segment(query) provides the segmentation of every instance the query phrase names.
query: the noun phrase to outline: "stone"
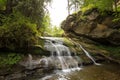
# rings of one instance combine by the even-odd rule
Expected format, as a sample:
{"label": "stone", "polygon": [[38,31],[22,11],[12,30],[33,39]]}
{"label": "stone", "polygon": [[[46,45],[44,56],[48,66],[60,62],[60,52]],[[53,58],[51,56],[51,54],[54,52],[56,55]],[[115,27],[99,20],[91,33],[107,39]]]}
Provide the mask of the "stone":
{"label": "stone", "polygon": [[0,76],[0,80],[4,80],[4,76]]}
{"label": "stone", "polygon": [[26,75],[21,73],[16,73],[18,74],[11,74],[6,77],[5,80],[14,80],[19,79],[25,77],[26,77]]}
{"label": "stone", "polygon": [[113,13],[114,14],[116,13],[111,11],[107,11],[103,12],[107,15],[102,15],[100,11],[98,9],[94,8],[92,9],[85,11],[87,12],[81,13],[81,11],[75,14],[68,16],[66,20],[64,20],[64,21],[61,26],[61,27],[65,32],[65,34],[71,33],[80,37],[84,37],[100,43],[110,45],[108,44],[113,45],[120,45],[120,21],[116,21],[116,22],[113,21],[114,19]]}

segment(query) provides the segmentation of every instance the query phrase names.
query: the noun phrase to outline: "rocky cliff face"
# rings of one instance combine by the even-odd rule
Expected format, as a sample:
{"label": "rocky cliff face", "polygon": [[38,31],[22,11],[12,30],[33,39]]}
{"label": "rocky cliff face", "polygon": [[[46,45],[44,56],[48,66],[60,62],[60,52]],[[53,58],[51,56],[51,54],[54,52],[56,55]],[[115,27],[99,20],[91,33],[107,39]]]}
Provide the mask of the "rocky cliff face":
{"label": "rocky cliff face", "polygon": [[61,28],[65,31],[65,35],[66,33],[68,37],[73,36],[69,33],[71,33],[80,37],[84,37],[97,42],[105,44],[118,45],[120,45],[120,21],[114,21],[114,16],[115,12],[108,11],[102,12],[101,12],[97,9],[90,9],[92,10],[88,10],[83,13],[84,12],[79,11],[79,12],[75,14],[69,15],[65,21],[64,20],[61,27],[63,27]]}

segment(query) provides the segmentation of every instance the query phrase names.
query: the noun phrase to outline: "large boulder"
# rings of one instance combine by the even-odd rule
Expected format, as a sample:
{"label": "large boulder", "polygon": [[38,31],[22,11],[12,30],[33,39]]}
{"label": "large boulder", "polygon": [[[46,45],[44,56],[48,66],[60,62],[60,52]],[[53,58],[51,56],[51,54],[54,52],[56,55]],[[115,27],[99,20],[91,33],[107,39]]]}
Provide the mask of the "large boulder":
{"label": "large boulder", "polygon": [[115,13],[116,12],[108,11],[101,12],[97,9],[96,8],[88,10],[83,13],[81,11],[75,14],[69,15],[65,21],[64,20],[61,26],[63,30],[64,30],[66,34],[70,32],[71,32],[76,35],[78,36],[85,37],[94,41],[95,41],[106,44],[119,45],[120,45],[120,21],[118,20],[119,21],[114,21],[115,17],[114,15]]}

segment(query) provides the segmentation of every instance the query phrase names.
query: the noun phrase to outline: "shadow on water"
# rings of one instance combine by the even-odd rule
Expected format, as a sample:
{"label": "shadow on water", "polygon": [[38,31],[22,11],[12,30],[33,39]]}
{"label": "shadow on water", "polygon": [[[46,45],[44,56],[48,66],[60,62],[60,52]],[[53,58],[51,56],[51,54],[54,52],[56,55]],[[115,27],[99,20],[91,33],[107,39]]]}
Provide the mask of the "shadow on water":
{"label": "shadow on water", "polygon": [[102,64],[101,66],[97,66],[93,65],[92,66],[84,67],[84,69],[78,72],[73,72],[75,73],[68,76],[72,79],[69,80],[120,80],[120,72],[119,68],[120,66],[113,64]]}

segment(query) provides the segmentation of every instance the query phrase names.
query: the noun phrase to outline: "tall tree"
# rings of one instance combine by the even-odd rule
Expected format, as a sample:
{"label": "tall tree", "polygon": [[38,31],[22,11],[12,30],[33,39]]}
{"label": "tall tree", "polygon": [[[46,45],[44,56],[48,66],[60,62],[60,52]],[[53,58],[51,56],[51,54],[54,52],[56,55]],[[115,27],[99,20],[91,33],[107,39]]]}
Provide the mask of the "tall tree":
{"label": "tall tree", "polygon": [[74,9],[75,12],[80,9],[80,8],[82,5],[84,0],[70,0],[70,8]]}
{"label": "tall tree", "polygon": [[67,0],[68,4],[67,7],[68,5],[68,13],[69,15],[71,11],[73,11],[77,12],[77,10],[79,10],[81,5],[82,5],[84,0]]}
{"label": "tall tree", "polygon": [[70,0],[67,0],[67,4],[68,10],[68,16],[70,13]]}
{"label": "tall tree", "polygon": [[[53,0],[0,0],[0,4],[2,4],[3,5],[4,3],[5,9],[5,14],[6,14],[10,15],[8,14],[19,12],[26,17],[28,17],[30,20],[38,25],[38,29],[43,25],[41,25],[45,14],[45,10],[46,4],[51,2]],[[0,6],[1,8],[1,5]]]}
{"label": "tall tree", "polygon": [[117,11],[117,1],[119,0],[114,0],[114,6],[116,13]]}
{"label": "tall tree", "polygon": [[113,8],[113,0],[84,0],[84,8],[86,6],[93,5],[93,6],[102,10],[112,10]]}
{"label": "tall tree", "polygon": [[[5,48],[11,50],[12,50],[27,49],[34,45],[36,45],[38,41],[37,40],[38,30],[36,29],[40,29],[43,26],[47,24],[43,24],[45,16],[45,9],[46,3],[50,1],[51,0],[7,0],[6,1],[5,4],[2,6],[5,6],[5,9],[2,10],[1,8],[0,13],[0,48]],[[2,2],[1,1],[5,1],[5,0],[0,0],[0,2],[0,4],[4,3]]]}
{"label": "tall tree", "polygon": [[6,0],[0,0],[0,10],[5,10],[6,8]]}

